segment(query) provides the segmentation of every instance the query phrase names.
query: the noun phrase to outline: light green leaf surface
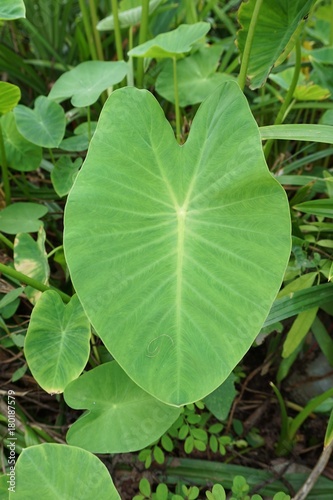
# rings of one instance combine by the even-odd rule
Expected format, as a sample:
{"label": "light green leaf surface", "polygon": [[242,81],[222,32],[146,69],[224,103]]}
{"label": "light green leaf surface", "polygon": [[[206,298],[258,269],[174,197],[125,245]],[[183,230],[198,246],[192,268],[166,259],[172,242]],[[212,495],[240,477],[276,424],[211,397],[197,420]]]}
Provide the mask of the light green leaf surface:
{"label": "light green leaf surface", "polygon": [[89,345],[90,337],[90,324],[76,295],[65,305],[58,293],[50,290],[42,294],[32,312],[26,337],[24,351],[29,368],[38,384],[47,392],[52,394],[61,393],[70,382],[78,377],[83,370],[88,360],[90,349]]}
{"label": "light green leaf surface", "polygon": [[90,500],[94,498],[101,500],[120,500],[120,497],[114,486],[109,472],[103,463],[95,456],[85,450],[72,446],[50,443],[46,443],[25,448],[17,459],[16,470],[16,491],[9,495],[10,500]]}
{"label": "light green leaf surface", "polygon": [[38,231],[43,222],[38,220],[48,212],[48,208],[40,204],[34,203],[16,202],[16,203],[8,206],[0,211],[0,230],[8,234],[27,233]]}
{"label": "light green leaf surface", "polygon": [[23,0],[1,0],[0,5],[0,20],[13,20],[26,17],[25,5]]}
{"label": "light green leaf surface", "polygon": [[163,58],[170,57],[179,57],[190,51],[194,43],[196,42],[206,35],[210,28],[210,24],[205,22],[201,22],[190,25],[183,24],[174,30],[164,33],[158,35],[154,38],[136,47],[128,52],[128,56],[137,57]]}
{"label": "light green leaf surface", "polygon": [[202,105],[195,116],[187,143],[179,146],[160,106],[150,92],[129,88],[114,91],[104,107],[85,162],[69,195],[65,216],[65,254],[76,291],[91,322],[108,349],[131,378],[146,391],[165,402],[177,405],[200,400],[223,382],[251,345],[267,315],[280,286],[290,251],[289,209],[284,191],[268,171],[262,152],[258,130],[245,98],[236,83],[228,82],[216,90]]}
{"label": "light green leaf surface", "polygon": [[51,90],[48,97],[53,100],[60,102],[71,97],[71,102],[73,106],[80,107],[90,106],[96,102],[102,92],[112,86],[122,81],[126,75],[128,70],[127,62],[121,61],[115,62],[95,61],[87,61],[80,64],[73,69],[65,73],[56,81]]}
{"label": "light green leaf surface", "polygon": [[[226,81],[235,79],[230,75],[216,72],[218,63],[222,50],[221,45],[206,46],[191,55],[177,62],[177,72],[179,103],[181,107],[183,107],[194,104],[200,103],[207,97],[220,85]],[[156,79],[156,90],[159,94],[170,102],[174,103],[173,65],[171,60],[168,60]]]}
{"label": "light green leaf surface", "polygon": [[88,409],[89,411],[82,416],[70,427],[66,438],[68,443],[76,445],[95,453],[120,453],[140,450],[158,439],[174,422],[180,414],[180,410],[162,403],[145,392],[130,379],[114,360],[101,365],[86,373],[66,387],[64,394],[66,403],[71,407],[77,409]]}
{"label": "light green leaf surface", "polygon": [[2,131],[4,140],[5,150],[8,165],[12,168],[19,171],[32,171],[39,167],[42,160],[42,149],[38,146],[26,140],[19,132],[17,128],[13,112],[8,112],[0,118]]}
{"label": "light green leaf surface", "polygon": [[60,105],[44,96],[39,96],[35,101],[35,108],[31,109],[23,105],[19,105],[15,108],[14,113],[18,130],[27,140],[39,146],[47,148],[54,148],[58,147],[65,133],[66,121],[64,110]]}
{"label": "light green leaf surface", "polygon": [[[38,233],[37,242],[29,234],[23,233],[18,233],[14,241],[14,266],[16,270],[47,285],[50,272],[47,257],[45,250],[45,240],[46,236],[43,228],[40,228]],[[42,294],[43,293],[27,285],[25,288],[25,294],[34,305]]]}
{"label": "light green leaf surface", "polygon": [[[130,1],[130,3],[127,1],[119,1],[119,8],[118,15],[119,23],[121,28],[127,28],[133,26],[137,24],[141,21],[142,11],[142,0],[137,0],[136,2]],[[97,25],[97,29],[101,31],[106,31],[114,29],[114,16],[110,15],[100,21]],[[152,14],[155,10],[164,0],[149,0],[149,14]],[[133,3],[138,5],[132,6]]]}
{"label": "light green leaf surface", "polygon": [[262,140],[271,139],[291,140],[298,141],[320,142],[324,143],[333,144],[333,127],[328,125],[297,124],[293,125],[279,125],[265,126],[259,128]]}
{"label": "light green leaf surface", "polygon": [[21,92],[19,88],[15,85],[5,82],[0,81],[0,114],[4,114],[12,110],[16,106],[19,101],[21,97]]}
{"label": "light green leaf surface", "polygon": [[309,331],[318,311],[318,307],[316,307],[299,313],[288,333],[284,342],[283,347],[282,357],[287,358],[296,350],[303,339]]}
{"label": "light green leaf surface", "polygon": [[[301,25],[305,22],[303,18],[307,15],[314,4],[316,0],[265,0],[261,6],[252,44],[248,69],[248,77],[251,83],[250,88],[254,89],[262,86],[265,82],[272,68],[278,59],[282,62],[281,53],[285,59],[293,47],[296,37],[294,37],[293,43],[289,43],[295,31],[302,29]],[[238,13],[238,18],[242,28],[238,33],[237,40],[240,52],[243,53],[248,32],[256,0],[250,0],[242,3]]]}
{"label": "light green leaf surface", "polygon": [[51,173],[51,180],[54,188],[57,194],[61,197],[66,195],[70,190],[77,175],[79,169],[82,163],[82,159],[77,157],[73,163],[70,156],[61,156],[59,160],[56,163]]}

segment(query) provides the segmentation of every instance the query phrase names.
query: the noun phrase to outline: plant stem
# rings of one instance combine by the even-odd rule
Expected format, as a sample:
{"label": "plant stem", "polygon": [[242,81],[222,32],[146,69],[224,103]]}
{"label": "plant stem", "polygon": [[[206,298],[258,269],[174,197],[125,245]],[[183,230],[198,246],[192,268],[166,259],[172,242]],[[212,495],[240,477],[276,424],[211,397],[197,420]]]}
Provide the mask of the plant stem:
{"label": "plant stem", "polygon": [[181,120],[179,104],[178,84],[177,75],[177,61],[175,56],[172,58],[173,62],[173,68],[174,90],[175,106],[176,122],[176,134],[177,142],[180,143],[181,141]]}
{"label": "plant stem", "polygon": [[12,250],[14,250],[14,246],[12,242],[5,236],[1,233],[0,234],[0,241],[2,241],[6,246]]}
{"label": "plant stem", "polygon": [[93,35],[94,37],[97,54],[99,60],[103,61],[104,59],[102,45],[101,41],[100,34],[96,27],[98,22],[98,20],[96,12],[95,0],[89,0],[89,7],[92,24]]}
{"label": "plant stem", "polygon": [[331,7],[330,20],[331,18],[330,28],[329,45],[332,46],[333,46],[333,21],[332,23],[333,15],[333,0],[331,0]]}
{"label": "plant stem", "polygon": [[[298,39],[295,46],[296,56],[295,66],[292,81],[288,90],[287,94],[283,103],[275,120],[274,125],[280,125],[284,120],[286,116],[286,113],[291,102],[293,97],[294,92],[296,88],[301,68],[301,43],[299,39]],[[265,158],[267,159],[274,141],[273,139],[266,142],[264,149]]]}
{"label": "plant stem", "polygon": [[[142,0],[142,11],[140,28],[139,39],[139,44],[144,43],[147,39],[148,26],[149,10],[149,0]],[[137,65],[137,76],[136,80],[138,88],[143,88],[144,64],[144,58],[138,58]]]}
{"label": "plant stem", "polygon": [[241,90],[244,90],[246,82],[246,78],[252,45],[255,29],[260,10],[263,0],[257,0],[255,5],[249,27],[244,49],[243,56],[241,61],[241,65],[240,72],[238,78],[238,82]]}
{"label": "plant stem", "polygon": [[0,159],[2,174],[3,185],[5,196],[5,201],[7,206],[10,205],[11,201],[11,193],[9,180],[8,169],[8,165],[6,155],[4,142],[1,124],[0,122]]}
{"label": "plant stem", "polygon": [[91,119],[90,106],[87,106],[87,120],[88,136],[88,140],[90,144],[91,138]]}
{"label": "plant stem", "polygon": [[28,276],[10,267],[0,263],[0,272],[23,283],[43,292],[49,290],[53,290],[57,292],[60,296],[64,302],[68,303],[70,301],[71,297],[58,289],[56,287],[48,286],[43,283]]}
{"label": "plant stem", "polygon": [[90,21],[85,2],[85,0],[79,0],[79,3],[83,21],[83,23],[87,39],[88,45],[90,49],[91,56],[93,60],[97,60],[98,58],[95,45],[93,36],[91,28]]}
{"label": "plant stem", "polygon": [[186,3],[185,11],[186,9],[186,20],[187,24],[193,24],[197,22],[198,22],[198,18],[196,10],[196,2],[193,0],[186,0],[185,5]]}
{"label": "plant stem", "polygon": [[[133,57],[129,56],[128,64],[127,83],[128,86],[134,86],[134,82],[133,63]],[[128,44],[129,52],[133,47],[133,26],[129,26],[129,40]]]}
{"label": "plant stem", "polygon": [[117,57],[119,61],[123,60],[123,54],[122,43],[121,32],[118,14],[118,4],[117,0],[111,0],[111,5],[114,22],[114,30],[116,47]]}
{"label": "plant stem", "polygon": [[324,470],[329,460],[333,450],[333,440],[331,443],[325,447],[324,447],[322,452],[315,466],[312,470],[306,481],[297,493],[292,500],[304,500],[309,497],[307,496],[313,487],[315,483]]}

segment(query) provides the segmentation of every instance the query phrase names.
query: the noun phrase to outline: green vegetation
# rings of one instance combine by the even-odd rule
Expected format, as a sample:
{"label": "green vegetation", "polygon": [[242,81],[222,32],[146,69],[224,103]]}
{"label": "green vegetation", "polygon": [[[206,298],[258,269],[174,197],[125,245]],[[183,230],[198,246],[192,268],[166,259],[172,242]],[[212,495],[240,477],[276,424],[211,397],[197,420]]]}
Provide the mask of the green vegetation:
{"label": "green vegetation", "polygon": [[[193,500],[328,499],[333,497],[333,482],[322,475],[333,448],[332,336],[333,216],[333,80],[333,0],[192,0],[99,0],[0,0],[1,49],[0,54],[0,155],[1,179],[0,244],[1,248],[0,353],[6,369],[1,376],[0,432],[2,437],[0,497],[12,499],[78,499]],[[307,473],[288,470],[289,461],[302,438],[305,451],[316,449]],[[241,405],[250,382],[261,373],[252,415],[245,419]],[[306,434],[306,425],[314,418],[322,433],[317,440]],[[131,487],[118,472],[131,473],[131,463],[135,463]],[[284,461],[280,471],[272,466],[276,457]],[[267,408],[274,408],[273,415],[264,417]]]}

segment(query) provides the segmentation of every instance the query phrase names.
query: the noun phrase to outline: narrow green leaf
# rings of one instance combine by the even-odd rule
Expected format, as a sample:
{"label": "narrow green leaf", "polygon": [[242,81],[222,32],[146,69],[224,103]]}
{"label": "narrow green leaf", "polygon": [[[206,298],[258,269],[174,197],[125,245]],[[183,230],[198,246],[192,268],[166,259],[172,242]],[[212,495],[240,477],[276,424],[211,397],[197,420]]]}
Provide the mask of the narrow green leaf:
{"label": "narrow green leaf", "polygon": [[297,205],[293,206],[294,209],[299,210],[305,213],[311,214],[322,217],[333,218],[333,198],[326,198],[324,199],[317,199],[301,203]]}
{"label": "narrow green leaf", "polygon": [[333,438],[333,411],[332,409],[330,416],[328,424],[326,430],[324,441],[324,445],[325,447],[329,445],[332,442]]}
{"label": "narrow green leaf", "polygon": [[264,324],[265,327],[287,318],[291,317],[309,309],[326,304],[333,299],[333,283],[327,283],[296,292],[287,297],[276,299]]}
{"label": "narrow green leaf", "polygon": [[282,357],[286,358],[292,354],[298,346],[309,331],[316,316],[317,315],[318,307],[299,313],[288,333],[285,341],[283,347]]}
{"label": "narrow green leaf", "polygon": [[304,124],[296,124],[292,125],[276,125],[260,127],[259,129],[262,140],[271,139],[291,140],[298,141],[320,142],[322,143],[333,144],[333,127],[328,125]]}

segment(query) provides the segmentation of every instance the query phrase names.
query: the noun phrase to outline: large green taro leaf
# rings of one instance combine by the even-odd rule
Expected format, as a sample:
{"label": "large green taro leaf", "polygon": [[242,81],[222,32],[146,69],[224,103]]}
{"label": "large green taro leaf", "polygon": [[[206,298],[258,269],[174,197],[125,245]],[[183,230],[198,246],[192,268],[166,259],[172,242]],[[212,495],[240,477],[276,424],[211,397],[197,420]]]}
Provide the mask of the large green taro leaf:
{"label": "large green taro leaf", "polygon": [[[259,16],[256,25],[252,44],[248,69],[248,77],[251,83],[250,87],[254,89],[259,87],[264,84],[271,69],[285,58],[286,58],[292,49],[304,23],[305,19],[316,0],[265,0],[260,7]],[[239,12],[239,21],[242,27],[238,33],[237,40],[240,51],[243,53],[256,1],[257,0],[250,0],[246,2],[242,2]]]}
{"label": "large green taro leaf", "polygon": [[251,345],[263,323],[280,286],[290,251],[290,228],[288,204],[284,191],[268,171],[262,152],[259,131],[245,98],[236,83],[228,82],[217,89],[199,108],[186,143],[182,147],[177,144],[172,130],[156,100],[148,91],[128,87],[115,91],[105,104],[85,162],[69,195],[65,216],[65,253],[75,288],[87,315],[108,349],[131,378],[145,390],[166,403],[180,405],[203,398],[223,382]]}

